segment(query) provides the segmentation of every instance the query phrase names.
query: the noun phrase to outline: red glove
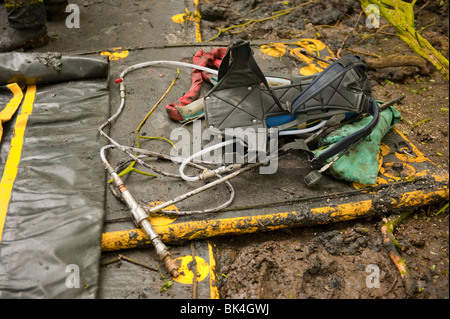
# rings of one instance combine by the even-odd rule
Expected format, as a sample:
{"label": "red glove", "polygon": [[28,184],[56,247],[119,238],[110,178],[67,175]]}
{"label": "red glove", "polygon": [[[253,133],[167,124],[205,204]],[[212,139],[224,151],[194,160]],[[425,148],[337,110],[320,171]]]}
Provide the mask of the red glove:
{"label": "red glove", "polygon": [[[180,122],[184,120],[180,114],[175,106],[183,106],[191,103],[199,98],[201,86],[204,81],[211,83],[211,78],[212,74],[196,69],[194,69],[191,75],[191,86],[188,92],[184,96],[180,98],[176,101],[167,105],[166,109],[170,118],[175,121]],[[193,64],[201,66],[208,67],[214,69],[218,69],[227,50],[227,48],[216,48],[211,51],[206,53],[202,50],[198,51],[193,58]]]}

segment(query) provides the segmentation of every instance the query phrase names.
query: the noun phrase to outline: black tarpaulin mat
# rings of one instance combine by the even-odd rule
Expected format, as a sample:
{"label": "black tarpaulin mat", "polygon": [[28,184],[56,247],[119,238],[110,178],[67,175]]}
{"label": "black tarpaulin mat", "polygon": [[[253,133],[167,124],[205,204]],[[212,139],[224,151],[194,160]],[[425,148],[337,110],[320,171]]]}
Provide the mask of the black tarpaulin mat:
{"label": "black tarpaulin mat", "polygon": [[[10,121],[3,123],[4,130],[0,146],[0,171],[2,192],[0,217],[3,228],[0,239],[0,298],[95,298],[97,293],[101,235],[103,222],[105,189],[104,190],[105,172],[98,160],[98,151],[101,142],[97,134],[97,127],[109,117],[108,64],[104,59],[80,58],[63,59],[63,63],[72,64],[63,67],[73,71],[65,73],[65,82],[55,83],[53,74],[48,76],[50,84],[22,86],[23,99],[19,108]],[[4,109],[13,96],[12,91],[5,86],[0,91],[0,110]],[[22,56],[19,60],[7,62],[5,67],[27,59]],[[38,82],[43,84],[47,75],[43,71],[44,76]],[[88,79],[84,79],[85,74],[91,74]],[[80,64],[84,72],[78,72]]]}

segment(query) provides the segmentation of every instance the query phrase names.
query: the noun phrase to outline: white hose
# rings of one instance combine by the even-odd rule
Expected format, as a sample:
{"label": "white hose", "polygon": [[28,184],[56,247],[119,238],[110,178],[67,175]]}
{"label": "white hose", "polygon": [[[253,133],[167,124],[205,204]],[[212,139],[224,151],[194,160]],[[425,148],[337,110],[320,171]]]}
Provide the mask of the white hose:
{"label": "white hose", "polygon": [[185,180],[190,182],[197,181],[200,179],[200,175],[194,176],[188,176],[184,173],[184,169],[185,167],[191,160],[204,154],[233,143],[235,142],[234,139],[230,139],[223,142],[213,145],[202,150],[186,158],[181,164],[179,170],[180,176]]}
{"label": "white hose", "polygon": [[[197,181],[201,179],[201,174],[196,176],[187,176],[184,172],[185,167],[189,162],[195,158],[202,156],[204,154],[223,147],[230,144],[234,143],[235,141],[234,139],[230,139],[223,142],[213,145],[194,154],[190,156],[183,160],[180,166],[179,171],[180,176],[186,181],[191,182]],[[323,120],[315,126],[304,129],[292,130],[280,131],[279,136],[295,135],[308,133],[313,132],[320,129],[325,125],[327,121]]]}
{"label": "white hose", "polygon": [[[154,65],[163,64],[177,66],[181,66],[200,70],[214,74],[218,76],[218,71],[213,69],[193,64],[189,63],[175,61],[161,60],[155,61],[150,61],[137,64],[131,66],[127,68],[120,74],[120,78],[124,78],[125,75],[129,72],[137,69],[146,67]],[[270,82],[282,84],[286,85],[291,84],[291,80],[275,77],[266,77],[267,81]]]}
{"label": "white hose", "polygon": [[281,131],[279,132],[279,136],[294,135],[303,134],[313,132],[323,127],[327,122],[328,121],[322,120],[319,124],[315,125],[315,126],[304,129],[292,130],[287,130]]}

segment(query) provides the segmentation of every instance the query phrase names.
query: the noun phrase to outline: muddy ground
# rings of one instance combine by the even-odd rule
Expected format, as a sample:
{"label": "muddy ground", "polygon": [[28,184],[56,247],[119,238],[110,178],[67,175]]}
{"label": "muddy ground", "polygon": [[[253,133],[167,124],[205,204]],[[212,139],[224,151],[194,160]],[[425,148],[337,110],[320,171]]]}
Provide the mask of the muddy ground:
{"label": "muddy ground", "polygon": [[[449,210],[440,211],[447,202],[423,207],[411,212],[394,233],[402,248],[402,255],[418,288],[412,295],[408,295],[399,273],[384,247],[380,217],[307,228],[298,228],[255,235],[243,235],[211,239],[217,250],[221,298],[280,298],[284,299],[325,298],[335,299],[356,298],[395,298],[436,299],[449,298]],[[221,46],[233,39],[260,40],[267,42],[297,41],[302,38],[319,38],[336,53],[342,47],[341,55],[358,52],[363,58],[387,57],[393,54],[417,56],[415,52],[396,35],[394,29],[382,18],[379,29],[367,29],[363,15],[356,26],[362,8],[357,0],[318,0],[275,19],[253,24],[244,29],[232,29],[240,33],[225,32],[210,42],[205,42],[217,35],[217,29],[245,23],[249,19],[262,19],[274,13],[307,2],[303,0],[200,0],[201,31],[204,44]],[[91,1],[73,0],[81,7],[81,29],[66,29],[63,23],[47,23],[53,40],[39,51],[98,53],[103,49],[124,46],[139,53],[139,49],[154,45],[189,43],[185,26],[170,23],[170,16],[182,12],[181,3],[194,12],[193,1],[172,1],[169,7],[164,1],[105,0]],[[449,82],[429,64],[429,73],[414,67],[394,67],[369,70],[374,96],[380,100],[388,100],[404,94],[404,99],[397,107],[404,118],[396,127],[434,162],[448,172],[449,168],[448,136],[449,132]],[[418,0],[416,4],[416,29],[448,58],[448,0]],[[375,288],[369,278],[379,269],[380,286]],[[298,61],[286,57],[286,61],[294,71]],[[164,31],[158,31],[160,25],[164,25]],[[194,29],[191,20],[188,30]]]}
{"label": "muddy ground", "polygon": [[[402,248],[402,255],[416,284],[415,293],[408,294],[398,271],[383,245],[380,217],[305,229],[294,229],[255,236],[228,237],[215,240],[220,258],[221,298],[415,298],[419,299],[436,298],[449,298],[449,223],[448,208],[442,211],[445,202],[434,206],[425,206],[412,212],[394,232]],[[243,29],[236,28],[223,33],[212,41],[226,41],[239,38],[249,40],[267,40],[277,42],[302,38],[318,38],[328,45],[336,54],[341,47],[341,55],[357,53],[367,59],[372,59],[375,55],[383,58],[393,54],[415,56],[415,52],[395,34],[395,29],[382,18],[379,29],[366,28],[364,15],[357,22],[361,12],[359,1],[341,0],[328,1],[316,1],[273,20],[253,24]],[[374,96],[380,100],[389,100],[404,94],[404,99],[397,107],[404,118],[396,127],[435,163],[448,172],[449,154],[448,146],[449,124],[448,114],[449,82],[428,63],[429,72],[410,66],[370,69]],[[202,22],[202,37],[209,40],[217,35],[217,30],[244,23],[250,19],[261,19],[281,10],[301,4],[306,1],[253,1],[210,0],[201,3]],[[448,1],[429,0],[416,2],[416,29],[438,49],[448,60]],[[373,272],[374,267],[380,272],[380,286],[374,289],[370,282],[366,282]]]}

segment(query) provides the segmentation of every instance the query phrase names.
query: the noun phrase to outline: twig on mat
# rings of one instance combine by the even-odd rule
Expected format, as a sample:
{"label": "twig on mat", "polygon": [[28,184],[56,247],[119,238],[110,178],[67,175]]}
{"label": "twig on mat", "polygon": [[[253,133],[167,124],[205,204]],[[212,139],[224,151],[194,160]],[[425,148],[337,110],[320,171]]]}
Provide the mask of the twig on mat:
{"label": "twig on mat", "polygon": [[119,258],[120,260],[124,260],[129,262],[143,267],[150,270],[155,271],[160,271],[156,268],[151,266],[137,260],[123,255],[119,254]]}
{"label": "twig on mat", "polygon": [[191,241],[190,245],[192,260],[193,260],[191,265],[193,269],[190,270],[194,273],[193,280],[193,299],[197,299],[197,289],[198,285],[197,280],[198,274],[197,267],[197,263],[195,257],[195,249],[194,242]]}
{"label": "twig on mat", "polygon": [[[142,136],[140,133],[142,126],[146,123],[148,119],[163,100],[171,90],[179,78],[180,71],[177,67],[177,72],[176,76],[168,88],[161,97],[143,119],[138,126],[136,130],[137,134],[136,141],[136,147],[140,149],[140,142],[141,138],[148,139],[148,140],[153,139],[160,139],[165,141],[174,146],[174,144],[169,140],[165,138],[161,137],[152,137]],[[152,177],[156,177],[156,175],[152,174],[139,170],[135,168],[136,161],[132,161],[125,169],[118,174],[119,178],[131,172],[135,172],[143,175]],[[112,180],[108,181],[112,183]],[[136,156],[139,154],[137,152]]]}

